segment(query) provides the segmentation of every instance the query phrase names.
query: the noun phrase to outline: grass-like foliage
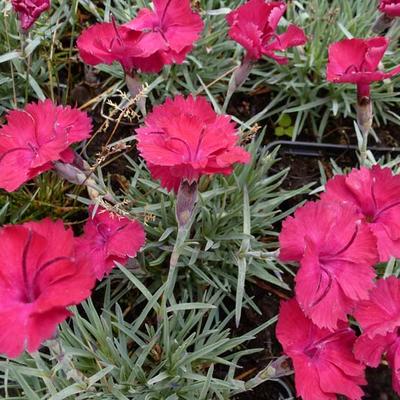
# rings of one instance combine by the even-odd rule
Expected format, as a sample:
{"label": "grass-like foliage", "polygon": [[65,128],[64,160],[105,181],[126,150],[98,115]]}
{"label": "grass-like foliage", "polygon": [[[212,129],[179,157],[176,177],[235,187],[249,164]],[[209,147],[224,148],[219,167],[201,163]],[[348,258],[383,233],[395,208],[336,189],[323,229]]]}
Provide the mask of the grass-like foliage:
{"label": "grass-like foliage", "polygon": [[162,298],[165,288],[165,284],[152,294],[131,273],[126,273],[137,290],[137,297],[129,299],[129,307],[123,309],[112,300],[116,293],[112,293],[109,283],[105,290],[104,307],[100,313],[90,300],[80,310],[74,309],[74,321],[72,325],[62,324],[59,341],[51,343],[49,353],[38,353],[13,361],[0,361],[0,372],[3,382],[0,389],[8,399],[115,399],[196,399],[227,398],[234,393],[245,391],[245,382],[234,379],[240,358],[258,351],[255,349],[245,349],[240,346],[250,341],[256,334],[272,324],[274,320],[266,321],[256,329],[240,337],[232,337],[228,326],[234,313],[222,314],[220,308],[223,304],[225,296],[223,291],[210,288],[204,291],[202,302],[191,302],[190,293],[185,293],[182,303],[163,306]]}

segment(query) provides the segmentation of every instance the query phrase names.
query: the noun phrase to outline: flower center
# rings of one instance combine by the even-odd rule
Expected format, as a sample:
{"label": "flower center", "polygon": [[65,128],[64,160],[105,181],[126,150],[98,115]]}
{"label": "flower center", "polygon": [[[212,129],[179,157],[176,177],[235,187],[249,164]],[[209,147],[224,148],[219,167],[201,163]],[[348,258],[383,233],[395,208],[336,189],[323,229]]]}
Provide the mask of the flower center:
{"label": "flower center", "polygon": [[304,350],[304,354],[308,357],[312,359],[315,357],[320,349],[316,346],[309,346]]}
{"label": "flower center", "polygon": [[375,216],[373,215],[366,215],[365,217],[365,221],[368,223],[373,223],[375,219]]}

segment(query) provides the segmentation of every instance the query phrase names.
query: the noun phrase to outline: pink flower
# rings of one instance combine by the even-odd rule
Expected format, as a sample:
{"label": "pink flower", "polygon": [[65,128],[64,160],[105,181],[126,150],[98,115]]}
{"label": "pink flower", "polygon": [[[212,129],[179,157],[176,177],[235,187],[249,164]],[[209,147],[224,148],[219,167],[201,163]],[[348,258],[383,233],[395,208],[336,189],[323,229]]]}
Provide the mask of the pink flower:
{"label": "pink flower", "polygon": [[[91,65],[97,65],[102,63],[107,64],[111,64],[115,61],[119,62],[125,70],[129,71],[132,67],[136,69],[149,57],[150,53],[143,49],[139,41],[142,36],[141,32],[128,28],[123,25],[118,25],[114,22],[110,23],[99,23],[92,26],[85,30],[79,37],[77,41],[77,45],[80,56],[85,63]],[[162,69],[162,63],[161,66],[157,65],[157,69]]]}
{"label": "pink flower", "polygon": [[84,263],[75,261],[75,242],[71,228],[66,230],[61,221],[54,222],[46,219],[38,222],[31,222],[21,225],[7,226],[0,229],[0,251],[2,255],[0,262],[0,353],[5,354],[9,357],[17,357],[26,349],[31,352],[36,351],[43,341],[51,338],[56,332],[57,325],[71,315],[67,307],[73,305],[77,305],[90,295],[95,282],[95,278],[91,268]]}
{"label": "pink flower", "polygon": [[368,225],[374,234],[377,240],[377,245],[381,262],[387,261],[391,256],[400,257],[400,176],[394,175],[390,169],[375,165],[370,169],[363,167],[359,170],[355,169],[347,176],[339,175],[327,182],[326,189],[326,193],[320,197],[324,200],[345,202],[354,205],[357,209],[360,215]]}
{"label": "pink flower", "polygon": [[90,136],[91,122],[86,113],[70,107],[55,106],[50,99],[43,102],[28,104],[24,110],[16,110],[10,111],[7,117],[7,124],[0,127],[0,187],[10,192],[14,191],[23,184],[39,174],[52,168],[52,162],[59,160],[66,162],[72,162],[74,157],[69,145],[83,140]]}
{"label": "pink flower", "polygon": [[369,291],[374,285],[373,281],[375,274],[373,266],[378,260],[375,238],[365,223],[361,221],[355,208],[350,205],[340,203],[322,201],[318,202],[310,202],[295,211],[294,217],[290,217],[285,220],[279,238],[281,248],[279,257],[283,261],[300,261],[300,268],[296,277],[296,297],[306,315],[310,317],[317,326],[327,328],[331,330],[336,329],[339,320],[347,321],[347,313],[351,313],[358,301],[368,298]]}
{"label": "pink flower", "polygon": [[111,213],[103,209],[98,210],[93,217],[93,207],[89,207],[89,211],[91,216],[84,226],[84,234],[78,240],[78,252],[81,257],[85,258],[92,267],[98,280],[100,280],[114,268],[116,262],[124,264],[131,258],[135,257],[138,252],[145,242],[145,233],[141,224],[134,220]]}
{"label": "pink flower", "polygon": [[21,28],[25,31],[29,30],[31,27],[40,16],[44,12],[50,8],[50,0],[12,0],[12,5],[20,20]]}
{"label": "pink flower", "polygon": [[370,294],[369,298],[359,303],[355,311],[354,316],[359,323],[363,330],[363,334],[368,336],[369,338],[373,338],[377,335],[384,335],[395,332],[400,326],[400,281],[397,277],[392,276],[386,279],[381,279],[377,281],[376,285]]}
{"label": "pink flower", "polygon": [[84,31],[78,39],[77,44],[82,60],[86,63],[92,65],[103,63],[110,64],[115,61],[119,62],[128,74],[133,69],[139,69],[144,72],[159,72],[165,64],[182,63],[188,53],[192,50],[194,42],[198,39],[203,28],[203,23],[199,15],[191,10],[189,0],[154,0],[155,10],[141,9],[137,17],[128,23],[121,25],[114,23],[101,23],[93,26]]}
{"label": "pink flower", "polygon": [[226,19],[230,27],[229,32],[229,36],[245,48],[247,52],[247,57],[253,60],[258,60],[264,55],[274,59],[281,64],[288,63],[288,58],[277,55],[276,52],[281,52],[293,47],[306,44],[307,39],[302,29],[294,25],[290,25],[285,33],[278,35],[276,32],[279,21],[286,10],[286,4],[282,1],[265,2],[265,0],[250,0],[227,15]]}
{"label": "pink flower", "polygon": [[216,114],[205,98],[189,96],[186,100],[183,96],[178,96],[173,99],[169,99],[162,105],[155,107],[152,112],[146,118],[144,127],[137,129],[138,148],[154,178],[161,180],[161,185],[169,190],[177,191],[182,180],[197,181],[202,175],[223,174],[227,175],[232,173],[233,163],[249,163],[250,155],[242,148],[237,146],[238,138],[234,123],[232,123],[229,116]]}
{"label": "pink flower", "polygon": [[202,20],[198,13],[193,12],[191,8],[190,0],[153,0],[154,11],[146,8],[140,10],[138,16],[125,25],[132,29],[145,32],[141,39],[141,45],[160,58],[162,64],[182,63],[188,53],[192,50],[194,42],[198,40],[203,29],[204,25]]}
{"label": "pink flower", "polygon": [[400,17],[400,0],[380,0],[379,9],[380,11],[390,17]]}
{"label": "pink flower", "polygon": [[380,81],[391,77],[400,72],[400,65],[388,72],[378,71],[378,66],[382,59],[390,41],[382,36],[368,39],[345,39],[330,45],[327,69],[327,80],[336,83],[353,83],[357,85],[359,98],[370,96],[370,84],[375,81]]}
{"label": "pink flower", "polygon": [[354,357],[352,351],[355,338],[354,332],[344,323],[339,323],[339,330],[334,332],[319,328],[303,314],[296,300],[292,299],[281,304],[280,314],[276,330],[276,334],[286,354],[292,359],[295,373],[295,381],[297,393],[304,400],[335,400],[338,393],[352,400],[362,399],[363,391],[359,386],[366,384],[364,373],[364,368]]}
{"label": "pink flower", "polygon": [[392,378],[393,386],[397,393],[400,394],[400,280],[393,276],[386,279],[382,279],[378,280],[376,286],[371,292],[370,299],[359,303],[354,315],[363,330],[363,334],[358,338],[354,349],[357,359],[372,367],[377,367],[380,363],[383,354],[386,354],[388,362],[392,369]]}

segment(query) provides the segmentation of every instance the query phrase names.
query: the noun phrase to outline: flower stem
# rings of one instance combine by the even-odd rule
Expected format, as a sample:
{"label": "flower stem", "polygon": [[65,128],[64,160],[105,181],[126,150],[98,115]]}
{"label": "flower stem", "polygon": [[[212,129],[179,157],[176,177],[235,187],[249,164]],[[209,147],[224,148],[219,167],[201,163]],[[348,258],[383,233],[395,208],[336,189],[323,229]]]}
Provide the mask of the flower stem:
{"label": "flower stem", "polygon": [[193,224],[195,215],[195,209],[198,197],[198,186],[197,182],[189,182],[185,180],[180,185],[177,196],[176,209],[176,217],[178,225],[178,231],[177,236],[170,260],[169,271],[167,281],[165,297],[168,298],[172,296],[172,292],[175,285],[177,274],[176,268],[186,240],[190,233],[190,230]]}
{"label": "flower stem", "polygon": [[21,30],[20,32],[21,42],[21,52],[25,65],[25,102],[28,102],[29,94],[29,87],[30,67],[30,56],[28,57],[26,52],[28,35],[25,31]]}
{"label": "flower stem", "polygon": [[135,103],[138,105],[139,109],[143,116],[146,116],[147,113],[146,108],[146,97],[144,93],[144,88],[138,76],[133,73],[129,73],[125,72],[125,80],[130,94],[133,99],[135,99]]}
{"label": "flower stem", "polygon": [[363,130],[362,128],[362,135],[363,137],[362,144],[360,152],[360,162],[361,166],[365,166],[366,164],[367,157],[368,143],[369,130]]}
{"label": "flower stem", "polygon": [[371,131],[373,117],[372,104],[371,98],[366,96],[359,98],[356,108],[357,114],[357,122],[362,134],[362,142],[360,148],[360,163],[362,166],[366,165],[367,158],[368,144],[368,140],[370,129]]}

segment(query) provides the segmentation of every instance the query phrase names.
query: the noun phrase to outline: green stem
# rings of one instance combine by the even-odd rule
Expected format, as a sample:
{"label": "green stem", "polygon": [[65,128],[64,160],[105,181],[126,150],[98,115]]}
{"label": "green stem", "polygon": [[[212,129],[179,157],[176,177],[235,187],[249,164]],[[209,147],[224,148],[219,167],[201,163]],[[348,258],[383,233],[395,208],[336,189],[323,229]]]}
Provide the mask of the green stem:
{"label": "green stem", "polygon": [[196,205],[198,197],[198,187],[197,182],[189,182],[185,180],[181,184],[178,191],[176,205],[176,218],[178,226],[178,231],[176,241],[171,255],[168,276],[166,286],[166,290],[164,298],[170,298],[173,294],[173,289],[175,285],[177,276],[177,265],[184,248],[186,239],[188,238],[196,213]]}
{"label": "green stem", "polygon": [[360,151],[360,162],[361,166],[365,166],[366,164],[367,159],[368,143],[369,129],[365,129],[361,128],[362,136],[362,143]]}
{"label": "green stem", "polygon": [[26,50],[27,46],[27,36],[26,32],[22,31],[20,32],[21,44],[21,51],[22,57],[24,61],[25,67],[25,100],[26,104],[28,102],[29,94],[29,86],[30,66],[30,57],[28,58]]}

